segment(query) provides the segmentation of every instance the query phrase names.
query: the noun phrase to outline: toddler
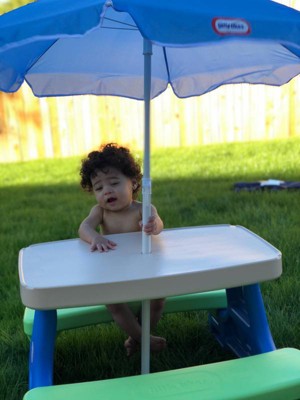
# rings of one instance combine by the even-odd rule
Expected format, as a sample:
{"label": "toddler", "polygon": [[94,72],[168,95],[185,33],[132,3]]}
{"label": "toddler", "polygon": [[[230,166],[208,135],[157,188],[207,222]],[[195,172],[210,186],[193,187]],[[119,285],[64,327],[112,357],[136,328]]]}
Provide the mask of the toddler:
{"label": "toddler", "polygon": [[[142,203],[136,200],[140,189],[142,176],[140,166],[127,148],[111,143],[101,147],[99,151],[90,152],[87,158],[83,160],[80,172],[81,178],[81,186],[89,192],[94,193],[97,204],[91,209],[89,214],[82,222],[79,228],[79,237],[90,244],[91,251],[108,252],[117,248],[117,243],[105,237],[105,235],[130,232],[143,231],[150,235],[157,235],[163,230],[163,223],[155,207],[151,204],[151,216],[146,224],[142,227]],[[137,350],[141,340],[141,328],[139,317],[135,316],[127,304],[112,304],[107,306],[115,321],[129,336],[124,345],[129,356]],[[164,299],[151,300],[151,313],[150,322],[151,330],[155,328],[161,316],[164,305]],[[151,335],[150,340],[151,351],[162,351],[166,346],[166,339]]]}

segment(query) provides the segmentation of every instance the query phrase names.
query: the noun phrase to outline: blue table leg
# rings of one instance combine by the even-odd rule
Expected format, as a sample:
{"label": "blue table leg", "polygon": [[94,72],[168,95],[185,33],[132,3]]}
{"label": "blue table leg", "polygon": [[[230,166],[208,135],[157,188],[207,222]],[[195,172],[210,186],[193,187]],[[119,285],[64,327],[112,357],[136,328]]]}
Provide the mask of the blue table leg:
{"label": "blue table leg", "polygon": [[262,297],[258,283],[245,286],[226,290],[228,306],[226,309],[218,310],[216,314],[209,317],[211,329],[216,338],[222,346],[229,349],[234,352],[237,356],[241,357],[263,353],[275,350],[276,348],[270,331]]}
{"label": "blue table leg", "polygon": [[53,371],[54,351],[56,336],[57,312],[54,310],[41,311],[37,310],[35,313],[32,336],[30,345],[29,366],[29,389],[44,386],[49,386],[53,384]]}

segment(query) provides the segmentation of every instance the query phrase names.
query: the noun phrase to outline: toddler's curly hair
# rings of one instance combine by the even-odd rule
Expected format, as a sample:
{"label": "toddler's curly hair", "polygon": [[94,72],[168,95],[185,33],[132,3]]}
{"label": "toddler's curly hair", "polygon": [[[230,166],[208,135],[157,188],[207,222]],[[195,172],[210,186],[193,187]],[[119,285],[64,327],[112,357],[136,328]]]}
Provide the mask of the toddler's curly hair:
{"label": "toddler's curly hair", "polygon": [[91,180],[97,173],[97,169],[107,174],[109,167],[112,167],[118,170],[130,179],[134,179],[137,181],[137,185],[133,192],[133,198],[137,197],[140,189],[142,176],[140,164],[135,159],[127,148],[119,146],[115,143],[109,143],[100,147],[99,151],[90,152],[86,158],[82,160],[80,172],[81,179],[80,183],[83,189],[89,192],[92,192],[93,188]]}

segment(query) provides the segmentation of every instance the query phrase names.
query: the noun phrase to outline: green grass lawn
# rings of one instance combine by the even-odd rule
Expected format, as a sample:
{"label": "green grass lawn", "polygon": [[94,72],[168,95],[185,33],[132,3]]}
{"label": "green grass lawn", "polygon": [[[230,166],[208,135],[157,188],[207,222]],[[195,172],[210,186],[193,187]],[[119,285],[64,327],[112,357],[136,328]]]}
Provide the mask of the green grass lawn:
{"label": "green grass lawn", "polygon": [[[272,333],[277,347],[300,347],[300,281],[299,277],[300,259],[300,191],[276,192],[235,193],[232,188],[234,183],[240,181],[253,181],[271,178],[286,180],[300,181],[300,138],[291,140],[241,144],[226,144],[195,148],[166,149],[152,152],[153,200],[167,227],[179,227],[196,225],[225,224],[243,225],[267,240],[283,252],[283,274],[281,278],[261,285]],[[0,192],[1,206],[0,253],[1,267],[0,296],[1,300],[0,329],[0,400],[20,400],[27,389],[27,366],[29,342],[23,333],[22,320],[24,309],[19,297],[18,264],[18,253],[20,249],[34,243],[77,237],[78,224],[87,214],[94,201],[92,196],[81,191],[78,173],[81,158],[59,159],[0,165]],[[140,373],[139,354],[127,359],[123,348],[124,334],[113,324],[64,332],[58,336],[55,361],[55,384],[115,377]],[[211,336],[207,324],[207,314],[194,312],[164,316],[158,327],[158,333],[168,339],[168,349],[163,353],[152,357],[151,366],[153,372],[227,359],[233,356],[221,349]]]}

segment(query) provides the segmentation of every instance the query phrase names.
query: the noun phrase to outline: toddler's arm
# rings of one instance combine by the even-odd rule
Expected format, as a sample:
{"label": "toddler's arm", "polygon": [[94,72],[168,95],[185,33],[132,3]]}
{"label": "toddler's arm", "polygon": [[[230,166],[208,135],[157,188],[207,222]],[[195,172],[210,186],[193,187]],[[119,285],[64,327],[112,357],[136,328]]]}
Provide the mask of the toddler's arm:
{"label": "toddler's arm", "polygon": [[96,231],[97,227],[101,224],[102,220],[102,210],[100,206],[97,205],[92,208],[88,217],[83,220],[79,228],[79,237],[83,240],[91,244],[90,248],[92,252],[93,251],[97,250],[100,252],[106,252],[110,249],[115,249],[116,243],[106,238]]}

